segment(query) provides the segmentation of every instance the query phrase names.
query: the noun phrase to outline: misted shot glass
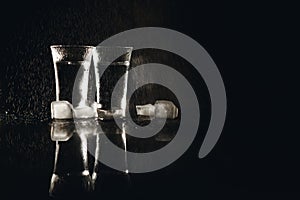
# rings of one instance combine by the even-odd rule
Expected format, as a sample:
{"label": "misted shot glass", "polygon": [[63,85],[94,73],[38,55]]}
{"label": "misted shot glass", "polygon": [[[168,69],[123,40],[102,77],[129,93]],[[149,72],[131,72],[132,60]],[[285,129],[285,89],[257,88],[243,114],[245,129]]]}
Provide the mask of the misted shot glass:
{"label": "misted shot glass", "polygon": [[[89,77],[89,69],[90,69],[92,53],[94,48],[93,46],[67,45],[50,45],[54,66],[55,79],[56,89],[56,101],[65,100],[71,102],[75,107],[83,103],[87,100],[88,85]],[[73,87],[75,82],[76,76],[80,76],[78,78],[80,86],[80,98],[75,100],[75,102],[72,102],[72,96]]]}
{"label": "misted shot glass", "polygon": [[71,103],[73,108],[80,107],[89,106],[88,96],[90,69],[91,62],[94,46],[74,45],[50,45],[54,65],[56,100],[51,106],[52,111],[52,118],[70,118],[71,112],[69,112],[69,103]]}
{"label": "misted shot glass", "polygon": [[[127,102],[126,96],[127,94],[127,88],[128,72],[130,65],[130,61],[133,48],[131,47],[119,47],[97,46],[94,51],[93,57],[94,65],[96,88],[96,101],[101,108],[97,110],[99,117],[105,119],[109,118],[113,116],[121,117],[125,117]],[[115,87],[118,82],[122,76],[124,76],[123,83],[120,84],[120,87]],[[115,100],[112,102],[112,94],[114,93]]]}

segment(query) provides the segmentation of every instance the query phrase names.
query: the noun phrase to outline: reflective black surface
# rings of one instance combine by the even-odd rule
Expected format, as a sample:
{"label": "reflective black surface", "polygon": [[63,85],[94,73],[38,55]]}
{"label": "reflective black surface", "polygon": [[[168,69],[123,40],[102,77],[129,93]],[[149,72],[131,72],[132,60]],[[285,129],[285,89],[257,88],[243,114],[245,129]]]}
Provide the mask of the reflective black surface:
{"label": "reflective black surface", "polygon": [[[105,197],[114,198],[127,198],[143,196],[152,190],[149,197],[159,195],[172,195],[188,193],[197,193],[200,186],[205,193],[215,189],[226,190],[233,187],[232,180],[217,176],[219,165],[211,166],[210,161],[197,159],[198,148],[194,145],[180,158],[172,164],[158,171],[141,174],[127,173],[115,170],[95,160],[95,156],[101,156],[101,137],[106,137],[113,143],[124,150],[124,162],[126,162],[126,151],[141,152],[147,152],[162,148],[175,136],[180,119],[167,120],[164,128],[158,134],[139,143],[137,139],[126,135],[126,150],[124,146],[124,139],[122,129],[118,128],[113,120],[97,122],[97,125],[101,125],[103,132],[90,124],[83,123],[75,128],[74,123],[58,121],[33,125],[1,125],[1,170],[5,173],[1,180],[4,184],[5,192],[13,196],[18,196],[42,198],[57,197],[80,197],[101,198]],[[223,162],[231,162],[220,160],[223,170],[227,168]],[[14,193],[15,189],[19,193]]]}

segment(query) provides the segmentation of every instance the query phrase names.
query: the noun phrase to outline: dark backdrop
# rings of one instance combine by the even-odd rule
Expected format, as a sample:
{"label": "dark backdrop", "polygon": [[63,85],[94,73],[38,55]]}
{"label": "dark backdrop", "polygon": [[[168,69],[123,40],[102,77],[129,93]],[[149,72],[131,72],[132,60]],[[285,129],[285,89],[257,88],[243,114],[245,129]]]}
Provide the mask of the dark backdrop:
{"label": "dark backdrop", "polygon": [[[140,197],[150,194],[154,197],[162,193],[167,196],[168,192],[187,196],[191,194],[201,197],[204,193],[209,195],[224,192],[296,192],[299,188],[299,157],[298,132],[295,126],[297,117],[291,115],[295,108],[293,92],[297,91],[297,74],[292,72],[294,64],[289,60],[295,54],[286,44],[294,45],[296,41],[290,38],[295,34],[294,23],[297,18],[292,5],[270,4],[215,3],[200,3],[196,1],[118,1],[113,0],[69,1],[52,0],[48,1],[10,1],[1,7],[1,76],[0,87],[1,123],[10,122],[26,122],[47,121],[49,117],[49,104],[54,98],[54,87],[53,70],[49,45],[54,44],[85,44],[96,45],[113,34],[133,28],[147,26],[157,26],[177,30],[195,39],[207,50],[219,68],[225,84],[228,101],[228,112],[225,126],[221,137],[215,148],[206,158],[199,160],[196,153],[200,146],[203,136],[199,136],[200,141],[193,143],[191,150],[175,163],[163,170],[163,177],[159,172],[143,178],[151,187],[149,191],[140,186]],[[35,175],[31,172],[23,172],[20,167],[1,164],[12,170],[5,171],[16,181]],[[202,77],[193,77],[190,71],[191,82],[197,83]],[[12,191],[18,191],[21,184],[14,183]],[[38,183],[22,181],[32,185],[32,193]],[[6,189],[6,182],[1,182],[1,191]],[[164,182],[161,177],[170,179]],[[21,145],[27,141],[18,141]],[[188,70],[185,75],[190,76]],[[22,152],[17,155],[22,157]],[[6,163],[7,159],[0,162]]]}

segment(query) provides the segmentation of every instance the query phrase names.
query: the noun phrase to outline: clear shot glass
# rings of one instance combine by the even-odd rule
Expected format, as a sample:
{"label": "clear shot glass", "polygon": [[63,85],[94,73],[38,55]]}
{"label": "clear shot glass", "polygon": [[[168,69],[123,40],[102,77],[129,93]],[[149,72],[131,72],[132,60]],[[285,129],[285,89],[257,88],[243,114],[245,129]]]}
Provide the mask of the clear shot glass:
{"label": "clear shot glass", "polygon": [[[88,92],[88,88],[90,73],[89,74],[93,49],[96,48],[92,46],[74,45],[50,45],[54,66],[55,79],[56,93],[56,101],[66,100],[70,102],[75,107],[87,103]],[[72,101],[73,90],[75,87],[79,90],[75,91],[78,93]]]}
{"label": "clear shot glass", "polygon": [[[131,47],[119,47],[97,46],[94,51],[93,58],[94,68],[95,74],[96,96],[96,101],[98,104],[98,114],[100,118],[108,118],[114,115],[120,117],[125,117],[125,113],[127,104],[126,94],[127,96],[127,90],[128,72],[130,65],[131,56],[133,48]],[[120,87],[115,87],[117,83],[123,76],[123,81],[120,85]],[[112,102],[112,94],[114,93],[115,100]]]}

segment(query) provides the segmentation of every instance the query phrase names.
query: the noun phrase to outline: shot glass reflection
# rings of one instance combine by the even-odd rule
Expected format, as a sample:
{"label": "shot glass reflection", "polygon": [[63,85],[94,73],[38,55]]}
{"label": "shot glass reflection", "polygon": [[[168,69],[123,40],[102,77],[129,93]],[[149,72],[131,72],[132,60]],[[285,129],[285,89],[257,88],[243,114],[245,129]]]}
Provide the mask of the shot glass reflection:
{"label": "shot glass reflection", "polygon": [[50,196],[56,197],[67,196],[79,195],[83,195],[87,194],[93,190],[93,187],[90,175],[88,166],[87,151],[87,138],[86,134],[82,134],[75,130],[75,126],[73,122],[53,122],[51,125],[51,137],[55,142],[55,146],[54,167],[51,179],[49,191]]}

